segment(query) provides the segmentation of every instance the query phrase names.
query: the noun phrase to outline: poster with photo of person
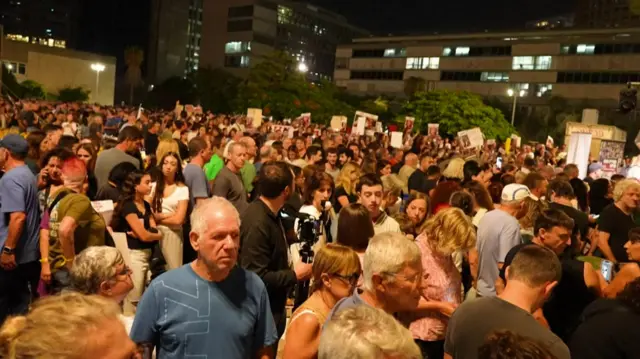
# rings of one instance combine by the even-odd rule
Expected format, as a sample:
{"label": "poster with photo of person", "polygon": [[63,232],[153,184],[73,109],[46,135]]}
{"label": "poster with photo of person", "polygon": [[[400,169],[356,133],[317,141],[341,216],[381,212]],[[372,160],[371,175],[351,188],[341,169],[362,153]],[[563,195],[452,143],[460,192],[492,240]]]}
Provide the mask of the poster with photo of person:
{"label": "poster with photo of person", "polygon": [[428,133],[429,137],[439,137],[439,124],[435,123],[429,123],[428,126]]}

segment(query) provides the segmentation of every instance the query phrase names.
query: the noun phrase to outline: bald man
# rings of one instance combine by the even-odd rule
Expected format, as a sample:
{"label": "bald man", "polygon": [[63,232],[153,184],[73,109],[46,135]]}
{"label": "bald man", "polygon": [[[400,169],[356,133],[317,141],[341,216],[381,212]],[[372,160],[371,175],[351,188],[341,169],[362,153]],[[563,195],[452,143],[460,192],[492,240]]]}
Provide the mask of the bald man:
{"label": "bald man", "polygon": [[413,153],[408,153],[405,157],[405,161],[403,166],[400,170],[398,176],[402,183],[406,186],[409,178],[417,168],[419,160],[417,155]]}

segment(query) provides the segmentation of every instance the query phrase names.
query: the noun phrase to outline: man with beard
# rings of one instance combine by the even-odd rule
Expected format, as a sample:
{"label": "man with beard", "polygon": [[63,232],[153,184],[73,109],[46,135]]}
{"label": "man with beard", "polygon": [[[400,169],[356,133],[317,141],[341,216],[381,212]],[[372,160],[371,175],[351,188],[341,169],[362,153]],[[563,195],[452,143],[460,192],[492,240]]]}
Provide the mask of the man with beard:
{"label": "man with beard", "polygon": [[154,347],[158,358],[172,358],[185,357],[186,353],[192,356],[236,359],[253,358],[272,358],[274,354],[271,346],[277,341],[277,334],[270,308],[269,299],[265,285],[258,275],[236,265],[240,241],[240,218],[238,212],[230,202],[220,197],[213,197],[197,206],[191,216],[192,229],[189,240],[197,253],[197,259],[191,263],[166,273],[154,280],[144,294],[138,308],[130,335],[136,344]]}
{"label": "man with beard", "polygon": [[338,152],[336,148],[330,148],[326,150],[327,156],[327,161],[325,164],[325,172],[331,176],[335,182],[340,172],[340,169],[337,164],[338,156]]}
{"label": "man with beard", "polygon": [[123,162],[129,162],[135,165],[139,170],[140,166],[140,160],[134,156],[138,154],[142,145],[143,137],[141,130],[134,126],[127,126],[120,131],[118,138],[118,143],[114,148],[103,151],[98,155],[94,171],[98,184],[98,188],[100,188],[108,183],[108,177],[111,170],[117,165]]}

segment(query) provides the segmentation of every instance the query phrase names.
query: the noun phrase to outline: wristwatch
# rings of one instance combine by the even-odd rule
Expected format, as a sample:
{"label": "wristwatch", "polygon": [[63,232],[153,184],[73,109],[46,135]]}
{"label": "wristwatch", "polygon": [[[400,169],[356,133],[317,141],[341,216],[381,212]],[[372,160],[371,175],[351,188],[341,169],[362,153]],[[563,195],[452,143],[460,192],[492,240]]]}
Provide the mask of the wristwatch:
{"label": "wristwatch", "polygon": [[2,253],[8,254],[9,255],[13,255],[15,252],[15,250],[16,249],[5,246],[2,249]]}

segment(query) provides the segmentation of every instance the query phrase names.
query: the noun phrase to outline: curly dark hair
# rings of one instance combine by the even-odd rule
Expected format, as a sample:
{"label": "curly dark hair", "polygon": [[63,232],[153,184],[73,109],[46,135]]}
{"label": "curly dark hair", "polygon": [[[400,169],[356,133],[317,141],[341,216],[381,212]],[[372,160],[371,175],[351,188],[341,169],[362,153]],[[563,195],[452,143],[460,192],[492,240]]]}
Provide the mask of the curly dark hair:
{"label": "curly dark hair", "polygon": [[489,334],[483,344],[478,351],[478,359],[558,359],[543,344],[533,339],[508,331],[496,331]]}
{"label": "curly dark hair", "polygon": [[633,280],[626,285],[622,292],[619,293],[616,299],[626,306],[631,310],[637,314],[640,314],[640,277]]}
{"label": "curly dark hair", "polygon": [[[156,185],[155,192],[151,204],[153,209],[158,212],[162,212],[162,204],[164,193],[165,186],[165,182],[164,175],[160,175],[157,180]],[[177,167],[174,180],[176,184],[185,184],[185,179],[182,170],[182,165],[179,154],[172,152],[167,152],[157,164],[161,171],[164,164],[164,162],[167,157],[174,157],[177,162]]]}

